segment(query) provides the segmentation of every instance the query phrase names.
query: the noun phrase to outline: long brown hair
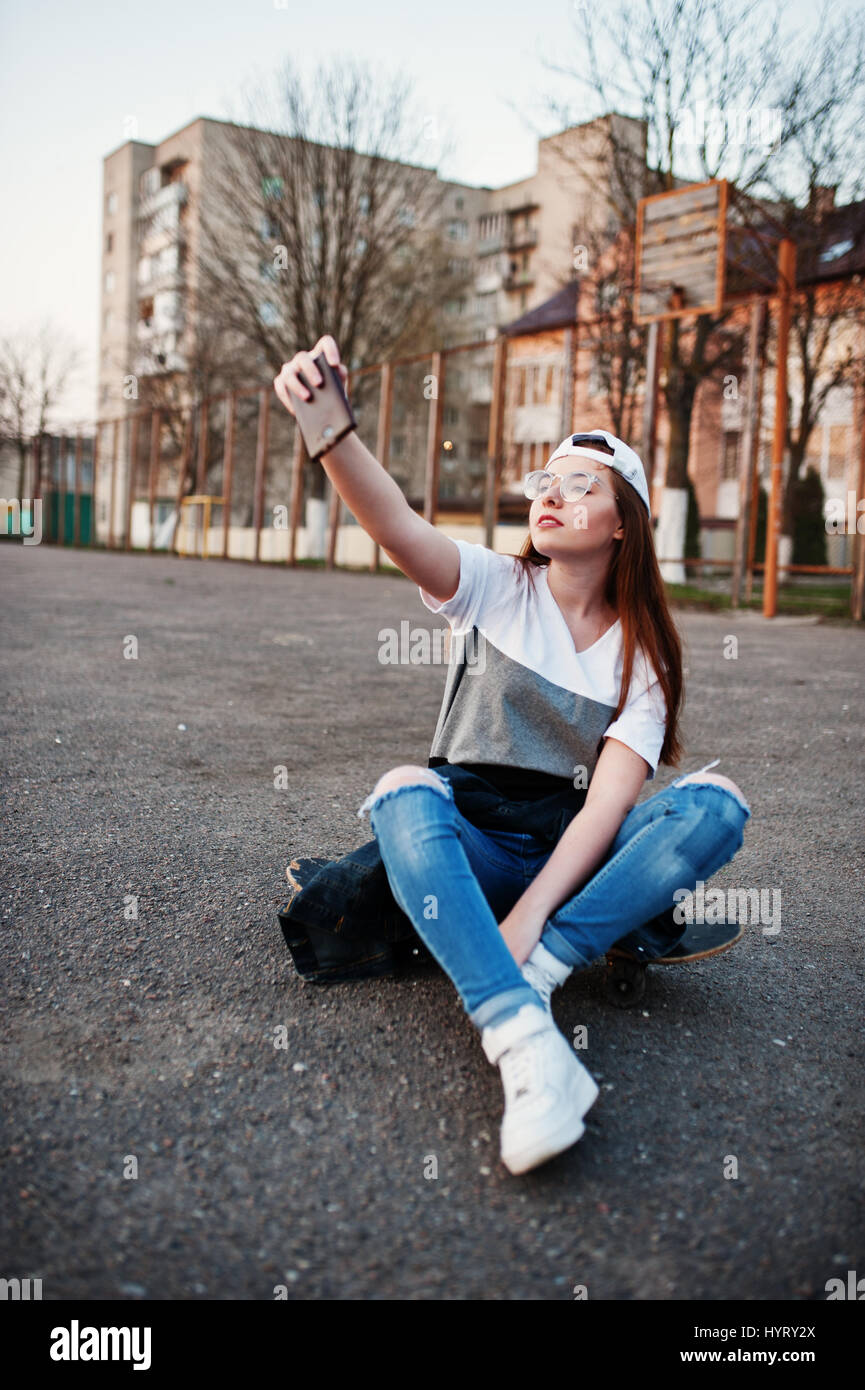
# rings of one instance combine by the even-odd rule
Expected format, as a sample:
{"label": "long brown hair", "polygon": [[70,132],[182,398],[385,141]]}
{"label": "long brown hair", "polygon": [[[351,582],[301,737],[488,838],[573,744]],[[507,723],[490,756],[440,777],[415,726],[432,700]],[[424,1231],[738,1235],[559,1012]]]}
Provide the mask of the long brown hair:
{"label": "long brown hair", "polygon": [[[623,628],[623,667],[617,707],[613,719],[618,718],[627,703],[637,649],[641,648],[655,670],[666,701],[667,717],[665,737],[658,761],[675,766],[679,764],[683,751],[678,732],[684,699],[681,639],[669,608],[655,550],[652,528],[648,513],[638,493],[620,474],[611,468],[605,475],[615,493],[624,529],[624,538],[615,542],[616,550],[608,571],[605,589],[605,601],[617,614]],[[530,531],[518,554],[514,556],[534,586],[537,568],[550,564],[550,558],[534,548]],[[603,743],[603,737],[597,745],[599,754]]]}

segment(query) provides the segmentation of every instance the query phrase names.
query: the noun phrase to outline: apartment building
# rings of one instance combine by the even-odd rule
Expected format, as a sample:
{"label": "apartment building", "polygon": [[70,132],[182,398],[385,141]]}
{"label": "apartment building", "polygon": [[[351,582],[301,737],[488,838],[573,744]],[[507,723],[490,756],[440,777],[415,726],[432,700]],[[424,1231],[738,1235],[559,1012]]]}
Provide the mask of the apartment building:
{"label": "apartment building", "polygon": [[[539,142],[536,173],[518,182],[498,189],[441,181],[433,169],[426,172],[444,191],[436,217],[454,269],[462,270],[467,288],[441,304],[442,347],[488,341],[491,349],[467,355],[448,369],[443,419],[446,437],[442,463],[442,495],[479,489],[484,471],[493,341],[502,327],[548,299],[572,278],[574,247],[585,234],[610,224],[606,176],[598,145],[604,122],[616,122],[618,139],[628,138],[637,158],[643,158],[645,134],[642,123],[611,115],[564,130]],[[111,421],[138,408],[143,379],[174,374],[181,382],[188,366],[185,352],[195,308],[195,270],[200,237],[200,209],[214,196],[212,171],[221,163],[235,126],[202,116],[157,144],[129,140],[104,159],[98,418]],[[391,448],[395,475],[411,490],[413,474],[422,464],[426,426],[423,411],[396,403]],[[121,438],[114,532],[122,535],[129,460],[125,431]],[[176,469],[164,469],[157,480],[157,521],[170,517],[176,492]],[[99,538],[108,533],[107,494],[101,487],[95,513]],[[134,508],[133,527],[143,536],[144,501]],[[273,312],[263,279],[260,313]]]}

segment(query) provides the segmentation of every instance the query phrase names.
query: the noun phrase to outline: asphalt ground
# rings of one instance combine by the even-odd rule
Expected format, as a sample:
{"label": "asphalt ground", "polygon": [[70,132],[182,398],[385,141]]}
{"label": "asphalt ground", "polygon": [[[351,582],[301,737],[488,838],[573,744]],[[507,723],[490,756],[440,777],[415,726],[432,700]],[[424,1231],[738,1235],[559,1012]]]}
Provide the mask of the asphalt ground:
{"label": "asphalt ground", "polygon": [[[0,546],[4,741],[2,931],[2,1275],[43,1279],[44,1299],[271,1299],[280,1284],[292,1299],[571,1300],[580,1285],[591,1300],[824,1300],[827,1280],[865,1269],[863,1202],[863,632],[801,620],[679,612],[687,652],[686,757],[679,770],[661,767],[643,797],[717,756],[753,805],[742,850],[711,884],[780,891],[781,931],[768,935],[755,923],[727,955],[686,967],[654,968],[642,1008],[619,1011],[606,1002],[601,965],[576,975],[553,998],[561,1031],[587,1026],[585,1061],[603,1088],[580,1143],[533,1173],[515,1179],[497,1160],[502,1087],[446,975],[436,970],[324,988],[298,980],[276,922],[292,855],[342,855],[371,837],[354,811],[387,767],[426,760],[445,676],[443,667],[380,664],[380,629],[438,625],[404,577],[5,545]],[[723,657],[729,635],[738,636],[738,657]]]}

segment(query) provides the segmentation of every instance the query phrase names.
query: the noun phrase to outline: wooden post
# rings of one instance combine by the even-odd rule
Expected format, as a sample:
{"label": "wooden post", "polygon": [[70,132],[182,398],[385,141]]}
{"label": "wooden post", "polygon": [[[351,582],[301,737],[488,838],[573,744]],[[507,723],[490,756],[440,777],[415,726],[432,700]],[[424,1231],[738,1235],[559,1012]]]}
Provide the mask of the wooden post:
{"label": "wooden post", "polygon": [[151,430],[149,476],[148,496],[149,500],[149,538],[148,551],[152,554],[154,547],[155,519],[155,499],[156,477],[158,467],[161,430],[161,412],[157,409],[151,413]]}
{"label": "wooden post", "polygon": [[66,435],[61,433],[59,443],[58,496],[58,513],[57,540],[61,545],[65,545],[66,537],[65,517],[66,483]]}
{"label": "wooden post", "polygon": [[659,342],[660,324],[658,320],[654,320],[649,324],[642,424],[642,456],[650,498],[654,477],[655,462],[660,364]]}
{"label": "wooden post", "polygon": [[192,444],[193,414],[191,406],[185,420],[180,462],[176,508],[176,520],[171,549],[173,553],[178,553],[178,542],[182,517],[182,503],[184,495],[184,486],[191,457]]}
{"label": "wooden post", "polygon": [[498,489],[502,449],[508,340],[503,333],[496,338],[493,368],[493,387],[489,418],[488,443],[484,496],[484,518],[485,544],[488,549],[494,548],[494,535],[498,509]]}
{"label": "wooden post", "polygon": [[424,507],[423,516],[430,524],[435,525],[438,500],[439,463],[441,444],[445,365],[445,360],[441,351],[436,351],[432,354],[431,373],[433,377],[434,391],[430,399],[425,467]]}
{"label": "wooden post", "polygon": [[562,413],[560,433],[563,437],[574,431],[573,424],[575,404],[577,341],[577,327],[576,321],[566,327],[564,337],[563,385],[562,400]]}
{"label": "wooden post", "polygon": [[745,430],[739,476],[739,502],[735,538],[735,547],[731,586],[731,604],[734,609],[740,606],[743,576],[747,558],[754,476],[756,469],[758,403],[761,383],[760,338],[766,302],[760,298],[754,298],[751,308],[748,349],[748,370]]}
{"label": "wooden post", "polygon": [[[865,382],[860,392],[861,414],[861,429],[858,472],[856,494],[855,529],[853,537],[853,581],[851,587],[851,616],[857,621],[861,622],[865,616],[865,512],[859,512],[858,505],[865,495]],[[845,505],[845,520],[847,510]]]}
{"label": "wooden post", "polygon": [[770,495],[767,520],[763,602],[763,617],[775,617],[777,609],[778,546],[781,512],[782,465],[785,451],[787,416],[787,359],[793,288],[795,283],[796,245],[790,238],[783,238],[779,244],[778,257],[778,317],[775,394],[775,412],[773,436]]}
{"label": "wooden post", "polygon": [[295,432],[292,465],[291,499],[290,504],[290,537],[287,563],[293,567],[296,565],[296,544],[302,499],[305,446],[300,428],[295,421]]}
{"label": "wooden post", "polygon": [[260,559],[260,536],[262,527],[264,490],[268,451],[270,391],[263,387],[259,393],[259,409],[254,490],[254,509],[253,524],[255,532],[254,559],[257,564]]}
{"label": "wooden post", "polygon": [[131,435],[127,475],[127,496],[125,550],[129,551],[131,547],[131,518],[136,482],[139,424],[139,417],[137,413],[131,418]]}
{"label": "wooden post", "polygon": [[205,490],[206,458],[208,443],[209,402],[206,398],[200,405],[200,422],[198,446],[198,463],[195,489],[197,493],[203,494]]}
{"label": "wooden post", "polygon": [[95,548],[96,542],[97,520],[97,486],[99,451],[100,433],[100,424],[97,420],[95,425],[93,441],[91,491],[91,517],[90,546]]}
{"label": "wooden post", "polygon": [[42,434],[33,437],[32,445],[33,465],[33,477],[31,493],[32,500],[41,499],[42,493]]}
{"label": "wooden post", "polygon": [[755,435],[755,464],[752,481],[751,503],[748,534],[748,545],[745,578],[745,602],[750,603],[752,596],[756,548],[757,522],[760,492],[759,457],[762,432],[764,393],[764,365],[763,340],[761,336],[760,365],[760,385],[758,396]]}
{"label": "wooden post", "polygon": [[107,543],[109,549],[114,549],[114,531],[116,488],[116,481],[118,458],[119,420],[115,417],[112,430],[112,457],[109,514],[109,525]]}
{"label": "wooden post", "polygon": [[[387,472],[389,465],[389,453],[391,437],[391,426],[393,391],[393,364],[389,362],[382,365],[377,428],[376,457]],[[370,569],[371,573],[377,573],[380,561],[380,548],[378,543],[374,541]]]}
{"label": "wooden post", "polygon": [[226,412],[223,469],[223,534],[222,559],[228,558],[234,455],[235,429],[237,400],[236,390],[231,390],[226,399]]}
{"label": "wooden post", "polygon": [[77,548],[80,544],[81,476],[81,469],[83,445],[83,438],[80,428],[76,434],[75,457],[75,483],[73,513],[73,542]]}

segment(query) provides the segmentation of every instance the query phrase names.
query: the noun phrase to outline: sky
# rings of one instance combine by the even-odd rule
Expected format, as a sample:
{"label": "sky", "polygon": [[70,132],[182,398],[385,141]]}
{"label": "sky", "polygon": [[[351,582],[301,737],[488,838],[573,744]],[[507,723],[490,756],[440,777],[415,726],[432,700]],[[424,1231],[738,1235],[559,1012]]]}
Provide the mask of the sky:
{"label": "sky", "polygon": [[[437,1],[434,6],[403,0],[328,0],[325,6],[286,0],[144,0],[137,4],[47,3],[43,0],[0,0],[0,129],[5,209],[0,226],[0,334],[14,337],[47,323],[59,337],[80,347],[84,362],[53,422],[61,428],[90,423],[95,412],[98,342],[102,160],[130,137],[154,144],[200,116],[251,123],[244,95],[250,83],[270,83],[281,60],[289,55],[310,72],[321,62],[350,55],[412,80],[415,107],[431,131],[453,140],[454,149],[444,162],[416,157],[448,179],[496,187],[522,179],[536,170],[537,139],[597,114],[586,87],[555,69],[580,63],[574,0]],[[805,19],[811,12],[810,0],[788,0],[788,15]],[[550,101],[569,114],[563,122]]]}

